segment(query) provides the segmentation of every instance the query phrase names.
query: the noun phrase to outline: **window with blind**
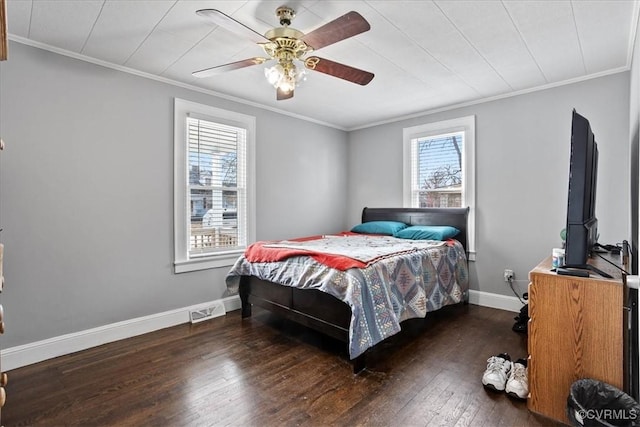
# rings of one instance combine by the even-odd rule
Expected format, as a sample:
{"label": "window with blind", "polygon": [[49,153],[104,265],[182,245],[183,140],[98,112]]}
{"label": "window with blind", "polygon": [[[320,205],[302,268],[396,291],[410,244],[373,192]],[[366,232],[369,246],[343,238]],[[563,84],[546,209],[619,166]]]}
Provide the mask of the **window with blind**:
{"label": "window with blind", "polygon": [[176,99],[175,104],[175,210],[175,262],[176,272],[232,265],[238,256],[254,238],[253,225],[253,169],[251,165],[255,118],[204,105]]}
{"label": "window with blind", "polygon": [[245,198],[246,184],[244,175],[246,136],[246,130],[242,128],[223,124],[197,118],[187,117],[188,140],[189,202],[190,225],[189,256],[194,257],[246,246],[245,225],[242,206]]}
{"label": "window with blind", "polygon": [[404,203],[406,207],[434,208],[459,207],[469,207],[469,234],[468,238],[470,259],[475,258],[475,175],[474,171],[475,159],[475,116],[461,118],[407,128],[403,129],[404,151]]}
{"label": "window with blind", "polygon": [[462,151],[464,147],[465,132],[456,132],[454,133],[412,138],[411,142],[412,158],[413,158],[411,175],[412,183],[412,206],[419,207],[462,207],[463,193],[462,164]]}

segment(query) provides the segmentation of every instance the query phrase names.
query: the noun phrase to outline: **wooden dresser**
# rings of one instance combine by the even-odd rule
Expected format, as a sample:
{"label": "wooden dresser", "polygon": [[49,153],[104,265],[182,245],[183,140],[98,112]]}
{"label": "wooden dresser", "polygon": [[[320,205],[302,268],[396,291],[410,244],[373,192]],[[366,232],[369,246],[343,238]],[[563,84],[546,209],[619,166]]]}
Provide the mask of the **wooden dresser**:
{"label": "wooden dresser", "polygon": [[[6,400],[6,393],[5,388],[7,383],[8,377],[6,373],[1,371],[1,362],[0,365],[0,422],[1,420],[1,409],[4,405]],[[3,268],[4,258],[4,245],[0,242],[0,293],[2,293],[4,289],[4,272]],[[0,335],[4,333],[5,329],[4,316],[4,310],[2,304],[0,304]],[[4,142],[0,137],[0,151],[4,150]],[[0,4],[0,11],[2,8],[4,4]]]}
{"label": "wooden dresser", "polygon": [[[8,377],[6,373],[1,371],[1,365],[0,368],[0,421],[1,419],[1,409],[4,405],[6,400],[6,393],[5,388],[7,383]],[[4,252],[4,245],[0,242],[0,293],[2,293],[4,286],[3,264]],[[0,304],[0,334],[4,334],[5,327],[4,320],[4,310],[2,304]],[[0,139],[0,150],[2,147],[2,143]]]}
{"label": "wooden dresser", "polygon": [[559,275],[551,271],[551,256],[542,262],[530,272],[529,301],[528,350],[529,354],[528,367],[529,389],[528,408],[532,411],[565,423],[569,423],[566,413],[567,399],[572,383],[581,378],[593,378],[623,389],[623,293],[625,284],[622,272],[604,260],[596,258],[589,261],[596,267],[612,275],[613,279],[602,278],[594,273],[588,278]]}

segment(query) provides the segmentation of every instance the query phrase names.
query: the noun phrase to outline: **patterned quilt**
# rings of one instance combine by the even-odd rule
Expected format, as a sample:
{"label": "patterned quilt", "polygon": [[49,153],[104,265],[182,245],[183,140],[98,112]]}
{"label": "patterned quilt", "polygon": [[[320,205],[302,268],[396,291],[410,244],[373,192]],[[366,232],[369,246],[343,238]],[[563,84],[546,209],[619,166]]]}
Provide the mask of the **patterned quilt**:
{"label": "patterned quilt", "polygon": [[[416,245],[410,250],[404,247],[397,254],[378,257],[363,268],[351,268],[343,271],[329,267],[308,256],[294,256],[278,262],[248,262],[244,256],[239,258],[226,277],[227,288],[233,293],[238,293],[240,276],[250,275],[279,284],[304,289],[315,289],[328,293],[345,302],[351,307],[352,314],[349,337],[349,352],[352,359],[362,354],[369,348],[400,331],[400,322],[412,318],[425,317],[427,312],[437,310],[444,306],[461,302],[468,287],[468,268],[464,249],[459,242],[451,240],[444,244]],[[388,237],[384,239],[401,240]],[[398,243],[405,245],[406,240]]]}
{"label": "patterned quilt", "polygon": [[447,242],[428,240],[413,240],[401,239],[389,236],[356,234],[348,235],[326,235],[316,239],[301,241],[283,241],[265,244],[262,247],[269,248],[296,249],[348,257],[367,263],[374,261],[387,256],[424,249],[445,245]]}

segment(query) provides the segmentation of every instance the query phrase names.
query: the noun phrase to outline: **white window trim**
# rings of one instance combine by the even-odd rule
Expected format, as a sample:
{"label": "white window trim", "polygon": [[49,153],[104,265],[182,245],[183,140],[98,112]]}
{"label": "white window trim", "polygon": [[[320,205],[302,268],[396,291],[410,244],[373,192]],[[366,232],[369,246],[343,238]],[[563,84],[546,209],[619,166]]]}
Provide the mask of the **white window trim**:
{"label": "white window trim", "polygon": [[255,117],[221,109],[210,106],[175,98],[174,103],[174,265],[175,273],[179,273],[206,269],[232,266],[245,249],[238,249],[189,259],[188,254],[188,226],[189,222],[187,212],[188,187],[187,180],[188,173],[187,154],[187,138],[186,119],[189,114],[194,114],[213,122],[222,122],[247,129],[246,151],[247,171],[246,169],[247,185],[247,246],[255,241],[256,220],[255,211],[255,137],[256,121]]}
{"label": "white window trim", "polygon": [[475,115],[410,127],[403,129],[403,203],[405,207],[411,207],[412,200],[411,187],[411,140],[417,137],[424,137],[461,131],[465,131],[465,140],[463,164],[464,201],[469,208],[468,227],[468,246],[469,260],[474,262],[476,257],[475,234],[475,207],[476,202],[475,181]]}

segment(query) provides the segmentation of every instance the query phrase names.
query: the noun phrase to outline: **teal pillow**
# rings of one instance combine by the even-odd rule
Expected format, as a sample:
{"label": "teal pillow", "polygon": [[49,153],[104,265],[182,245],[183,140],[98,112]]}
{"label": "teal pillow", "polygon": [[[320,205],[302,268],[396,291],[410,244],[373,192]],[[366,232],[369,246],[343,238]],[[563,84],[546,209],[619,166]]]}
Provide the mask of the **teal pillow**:
{"label": "teal pillow", "polygon": [[460,233],[460,230],[451,226],[436,226],[416,225],[407,227],[394,234],[395,237],[414,240],[438,240],[442,241],[455,236]]}
{"label": "teal pillow", "polygon": [[355,226],[350,230],[356,233],[390,235],[394,235],[398,232],[407,227],[407,224],[401,222],[393,221],[370,221]]}

